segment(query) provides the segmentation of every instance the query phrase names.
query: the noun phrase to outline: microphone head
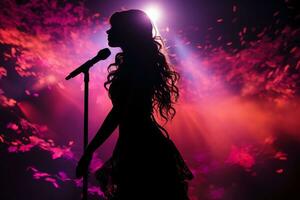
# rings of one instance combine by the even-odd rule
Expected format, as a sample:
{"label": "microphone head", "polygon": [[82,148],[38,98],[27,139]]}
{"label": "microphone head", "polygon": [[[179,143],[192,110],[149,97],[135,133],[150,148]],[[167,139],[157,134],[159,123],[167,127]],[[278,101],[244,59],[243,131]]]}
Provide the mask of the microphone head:
{"label": "microphone head", "polygon": [[104,60],[108,58],[111,54],[111,51],[107,48],[103,48],[105,49],[100,50],[97,55],[96,57],[100,60]]}

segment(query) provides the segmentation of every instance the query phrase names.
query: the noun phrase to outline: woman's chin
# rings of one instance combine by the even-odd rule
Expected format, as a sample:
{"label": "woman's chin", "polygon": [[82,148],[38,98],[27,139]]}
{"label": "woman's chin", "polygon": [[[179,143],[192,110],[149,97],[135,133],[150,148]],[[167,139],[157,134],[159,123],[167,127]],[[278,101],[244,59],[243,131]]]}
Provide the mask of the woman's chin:
{"label": "woman's chin", "polygon": [[108,41],[108,45],[111,47],[119,47],[119,45],[110,41]]}

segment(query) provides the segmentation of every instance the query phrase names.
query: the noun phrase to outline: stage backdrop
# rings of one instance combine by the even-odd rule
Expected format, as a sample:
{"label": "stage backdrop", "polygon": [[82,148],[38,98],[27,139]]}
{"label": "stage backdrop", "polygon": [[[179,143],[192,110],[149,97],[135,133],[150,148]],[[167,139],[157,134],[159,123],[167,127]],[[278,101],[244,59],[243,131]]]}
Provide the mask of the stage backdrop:
{"label": "stage backdrop", "polygon": [[[175,106],[177,113],[174,119],[165,126],[193,173],[195,177],[190,183],[189,192],[191,200],[216,200],[299,199],[300,157],[300,102],[299,98],[300,70],[300,42],[299,15],[295,0],[281,0],[251,1],[231,0],[221,1],[185,0],[166,0],[157,2],[132,0],[99,1],[33,0],[1,0],[0,5],[0,168],[0,200],[27,200],[80,199],[82,180],[75,178],[75,167],[83,151],[83,77],[79,76],[68,81],[64,80],[69,72],[97,54],[98,50],[107,47],[106,35],[105,31],[110,27],[108,20],[110,15],[116,11],[133,8],[145,10],[153,20],[159,34],[165,39],[165,43],[172,65],[182,75],[179,83],[180,93],[179,101]],[[90,89],[89,138],[93,137],[112,106],[103,84],[108,73],[107,66],[114,61],[114,55],[121,49],[111,49],[113,54],[110,58],[97,64],[91,69]],[[110,157],[118,135],[117,130],[107,142],[96,151],[89,171],[94,172]],[[102,199],[103,195],[91,173],[89,188],[90,199]]]}

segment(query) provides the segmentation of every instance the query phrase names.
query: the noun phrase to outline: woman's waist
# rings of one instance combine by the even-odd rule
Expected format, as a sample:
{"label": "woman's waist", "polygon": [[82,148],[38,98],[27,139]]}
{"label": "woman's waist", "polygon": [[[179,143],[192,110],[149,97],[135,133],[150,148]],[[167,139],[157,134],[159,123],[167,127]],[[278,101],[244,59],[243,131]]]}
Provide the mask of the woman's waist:
{"label": "woman's waist", "polygon": [[119,123],[119,130],[122,131],[132,131],[136,130],[137,131],[141,131],[143,132],[148,130],[150,131],[151,129],[152,131],[155,126],[155,122],[150,118],[123,118],[125,119],[121,119]]}
{"label": "woman's waist", "polygon": [[135,123],[153,123],[153,120],[151,116],[151,113],[144,113],[140,112],[140,113],[131,112],[129,113],[124,113],[120,115],[120,123],[128,124]]}

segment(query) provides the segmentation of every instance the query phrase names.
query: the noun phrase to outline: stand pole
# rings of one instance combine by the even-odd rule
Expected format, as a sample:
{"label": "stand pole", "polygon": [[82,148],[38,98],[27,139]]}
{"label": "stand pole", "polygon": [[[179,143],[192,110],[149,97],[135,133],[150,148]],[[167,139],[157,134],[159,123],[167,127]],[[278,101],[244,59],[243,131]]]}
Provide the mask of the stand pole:
{"label": "stand pole", "polygon": [[[84,154],[88,145],[88,102],[89,78],[89,72],[88,70],[84,72],[84,150],[83,148]],[[87,200],[88,198],[88,170],[84,173],[83,180],[83,187],[82,196],[82,200]]]}

